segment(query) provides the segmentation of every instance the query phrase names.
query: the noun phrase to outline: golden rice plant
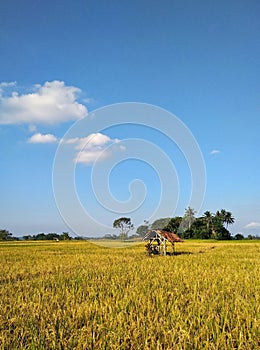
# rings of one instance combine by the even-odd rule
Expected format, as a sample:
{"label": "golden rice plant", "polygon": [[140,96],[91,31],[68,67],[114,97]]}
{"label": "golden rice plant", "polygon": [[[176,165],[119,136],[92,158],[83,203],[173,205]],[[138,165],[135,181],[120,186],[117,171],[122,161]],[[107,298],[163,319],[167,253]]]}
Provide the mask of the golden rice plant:
{"label": "golden rice plant", "polygon": [[148,257],[143,244],[123,249],[114,249],[97,246],[88,242],[13,242],[0,244],[0,296],[0,349],[132,349],[136,350],[197,349],[236,349],[240,350],[260,349],[260,266],[259,262],[260,242],[225,242],[187,241],[177,245],[177,255]]}

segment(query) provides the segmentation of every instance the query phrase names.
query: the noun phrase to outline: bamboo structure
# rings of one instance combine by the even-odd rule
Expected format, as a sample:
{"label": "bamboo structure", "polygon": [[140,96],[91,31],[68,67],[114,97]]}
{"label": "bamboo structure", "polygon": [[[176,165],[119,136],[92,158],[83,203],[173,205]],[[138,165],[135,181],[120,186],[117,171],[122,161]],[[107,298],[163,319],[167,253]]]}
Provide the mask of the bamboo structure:
{"label": "bamboo structure", "polygon": [[[173,232],[169,232],[162,230],[149,230],[142,240],[146,241],[150,241],[146,244],[146,248],[147,250],[149,255],[165,255],[169,254],[173,255],[175,251],[175,243],[178,242],[183,242],[183,240],[174,233]],[[168,246],[167,243],[169,243],[172,249],[172,253],[167,251]]]}

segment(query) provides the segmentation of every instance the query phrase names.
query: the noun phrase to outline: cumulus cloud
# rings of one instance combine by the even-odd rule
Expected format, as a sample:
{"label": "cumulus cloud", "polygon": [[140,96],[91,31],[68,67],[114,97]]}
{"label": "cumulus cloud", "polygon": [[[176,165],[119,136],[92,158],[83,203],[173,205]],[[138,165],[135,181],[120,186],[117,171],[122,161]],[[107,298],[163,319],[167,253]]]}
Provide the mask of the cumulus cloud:
{"label": "cumulus cloud", "polygon": [[58,141],[56,137],[54,135],[50,134],[45,134],[37,133],[35,134],[29,138],[28,142],[31,143],[54,143]]}
{"label": "cumulus cloud", "polygon": [[84,148],[86,151],[86,149],[90,149],[90,150],[95,148],[99,149],[106,145],[110,142],[114,142],[114,140],[113,140],[106,135],[105,135],[101,133],[93,133],[84,138],[79,139],[77,143],[76,149],[82,150],[80,149]]}
{"label": "cumulus cloud", "polygon": [[213,149],[210,153],[211,155],[215,155],[220,153],[220,151],[216,149]]}
{"label": "cumulus cloud", "polygon": [[82,151],[78,153],[74,160],[76,162],[74,163],[90,164],[94,163],[96,161],[103,161],[107,159],[111,156],[111,152],[107,151],[109,150],[99,149],[92,149],[94,150],[89,149],[91,150]]}
{"label": "cumulus cloud", "polygon": [[252,222],[250,223],[246,225],[245,224],[245,228],[249,228],[253,229],[260,228],[260,223],[258,222]]}
{"label": "cumulus cloud", "polygon": [[0,85],[0,97],[2,97],[5,91],[15,86],[16,84],[16,82],[1,82]]}
{"label": "cumulus cloud", "polygon": [[[60,142],[73,145],[76,152],[74,160],[75,163],[90,164],[94,163],[96,161],[103,161],[109,158],[112,154],[111,150],[107,149],[110,145],[117,144],[121,141],[117,138],[113,139],[108,136],[101,133],[93,133],[85,137],[81,138],[77,138],[63,139]],[[122,146],[118,145],[117,149],[122,152],[125,148]]]}
{"label": "cumulus cloud", "polygon": [[[20,124],[24,123],[31,124],[57,124],[82,118],[87,116],[87,110],[85,106],[77,101],[78,95],[81,91],[79,88],[72,86],[68,86],[62,81],[54,81],[50,82],[46,82],[42,85],[35,85],[32,93],[20,94],[16,91],[14,91],[15,83],[0,83],[0,124]],[[14,90],[7,96],[2,92],[6,92],[7,88]]]}

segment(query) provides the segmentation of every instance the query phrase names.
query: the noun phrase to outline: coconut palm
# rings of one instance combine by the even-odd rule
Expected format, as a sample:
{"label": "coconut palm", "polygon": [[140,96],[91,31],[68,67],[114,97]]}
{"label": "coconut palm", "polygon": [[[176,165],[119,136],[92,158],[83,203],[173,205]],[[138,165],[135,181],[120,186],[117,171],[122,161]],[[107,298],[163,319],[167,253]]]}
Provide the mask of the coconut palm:
{"label": "coconut palm", "polygon": [[196,211],[190,207],[188,207],[185,212],[184,219],[186,219],[188,224],[188,228],[190,231],[192,223],[195,219],[195,215]]}
{"label": "coconut palm", "polygon": [[208,233],[210,231],[212,224],[213,214],[209,211],[205,211],[204,214],[203,218],[206,223]]}
{"label": "coconut palm", "polygon": [[227,210],[222,209],[219,211],[220,210],[216,211],[215,217],[218,221],[219,222],[223,223],[221,224],[223,225],[225,221],[226,211]]}
{"label": "coconut palm", "polygon": [[224,221],[226,225],[226,228],[228,228],[228,225],[233,224],[235,220],[234,217],[233,217],[231,212],[227,211],[225,215]]}

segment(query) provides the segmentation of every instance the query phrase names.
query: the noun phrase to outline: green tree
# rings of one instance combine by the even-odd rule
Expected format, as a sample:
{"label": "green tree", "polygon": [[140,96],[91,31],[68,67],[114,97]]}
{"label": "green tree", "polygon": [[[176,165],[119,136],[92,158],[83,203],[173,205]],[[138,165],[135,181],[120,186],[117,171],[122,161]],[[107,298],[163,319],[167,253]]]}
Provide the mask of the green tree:
{"label": "green tree", "polygon": [[[231,239],[231,235],[227,228],[229,224],[233,224],[235,220],[231,213],[227,211],[224,209],[219,210],[221,211],[217,211],[213,219],[212,236],[212,238],[221,239]],[[226,224],[226,228],[225,229],[224,224]]]}
{"label": "green tree", "polygon": [[221,211],[217,211],[215,215],[217,217],[221,220],[223,224],[226,224],[226,228],[229,226],[227,225],[233,224],[235,220],[234,217],[233,217],[231,212],[224,210],[226,209],[221,209]]}
{"label": "green tree", "polygon": [[212,228],[212,223],[214,215],[209,211],[205,211],[203,216],[205,224],[206,224],[207,231],[210,233]]}
{"label": "green tree", "polygon": [[147,225],[140,225],[137,229],[136,231],[137,235],[141,236],[139,237],[144,237],[149,229],[149,226]]}
{"label": "green tree", "polygon": [[195,219],[191,227],[192,235],[193,238],[202,239],[206,239],[210,238],[211,234],[211,230],[209,226],[205,221],[205,217],[200,217]]}
{"label": "green tree", "polygon": [[64,232],[58,237],[62,240],[69,240],[72,238],[70,237],[68,232]]}
{"label": "green tree", "polygon": [[192,223],[195,221],[195,215],[196,211],[190,207],[188,207],[185,212],[184,217],[184,222],[186,219],[188,226],[189,231],[191,228]]}
{"label": "green tree", "polygon": [[218,222],[222,222],[222,224],[224,223],[224,219],[225,211],[224,209],[221,209],[221,211],[217,210],[215,214],[215,218],[216,218],[220,221]]}
{"label": "green tree", "polygon": [[46,239],[46,234],[44,233],[40,233],[35,236],[35,240],[46,240],[47,238]]}
{"label": "green tree", "polygon": [[243,240],[244,238],[243,234],[239,233],[238,233],[233,237],[237,240]]}
{"label": "green tree", "polygon": [[171,218],[167,225],[164,228],[164,230],[171,232],[177,233],[179,229],[180,225],[182,221],[182,217],[178,216],[177,217]]}
{"label": "green tree", "polygon": [[161,230],[165,228],[168,224],[170,222],[171,218],[161,218],[156,220],[152,223],[151,228],[151,229],[156,230]]}
{"label": "green tree", "polygon": [[226,240],[231,239],[231,235],[229,231],[223,226],[224,224],[224,217],[222,212],[217,211],[212,221],[212,233],[211,238],[221,240]]}
{"label": "green tree", "polygon": [[129,231],[133,229],[134,228],[130,218],[122,217],[118,219],[116,219],[113,223],[113,227],[119,229],[120,231],[120,237],[122,240],[126,240],[128,236]]}
{"label": "green tree", "polygon": [[229,231],[223,226],[222,227],[218,232],[217,239],[220,240],[229,240],[231,239],[231,235]]}
{"label": "green tree", "polygon": [[7,230],[3,229],[1,230],[0,231],[0,240],[12,240],[12,233],[11,233]]}
{"label": "green tree", "polygon": [[226,228],[228,228],[228,225],[233,224],[235,221],[234,217],[233,217],[231,212],[228,211],[225,213],[224,222],[226,224]]}
{"label": "green tree", "polygon": [[[186,236],[189,236],[186,238],[192,238],[192,231],[191,227],[193,223],[195,220],[195,210],[190,207],[188,207],[187,209],[186,207],[185,213],[180,226],[179,231],[182,235],[183,233],[184,235],[185,231],[189,231],[189,232]],[[183,236],[185,239],[185,235]]]}
{"label": "green tree", "polygon": [[49,240],[59,240],[60,236],[59,234],[55,233],[51,233],[53,232],[46,234],[44,234],[45,238],[42,239]]}
{"label": "green tree", "polygon": [[24,238],[22,239],[27,240],[31,240],[34,238],[30,235],[26,235],[22,237]]}

